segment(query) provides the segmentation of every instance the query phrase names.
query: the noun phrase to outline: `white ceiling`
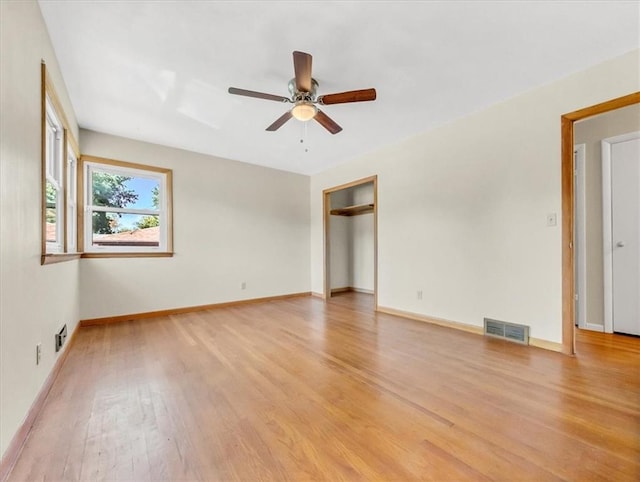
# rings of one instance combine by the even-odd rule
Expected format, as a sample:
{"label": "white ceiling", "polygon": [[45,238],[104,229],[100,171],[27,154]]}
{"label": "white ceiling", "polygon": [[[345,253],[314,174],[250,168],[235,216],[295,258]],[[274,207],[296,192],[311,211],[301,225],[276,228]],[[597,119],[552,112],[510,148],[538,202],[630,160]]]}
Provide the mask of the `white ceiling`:
{"label": "white ceiling", "polygon": [[[329,2],[211,1],[71,1],[39,0],[80,126],[93,130],[300,173],[311,174],[408,137],[624,53],[640,46],[640,2],[554,1]],[[292,53],[295,49],[313,54],[313,76],[319,83],[318,95],[375,86],[379,98],[374,102],[325,106],[323,110],[345,129],[333,136],[315,121],[304,123],[292,119],[275,133],[264,130],[291,105],[227,94],[229,86],[288,96],[287,83],[293,76]]]}

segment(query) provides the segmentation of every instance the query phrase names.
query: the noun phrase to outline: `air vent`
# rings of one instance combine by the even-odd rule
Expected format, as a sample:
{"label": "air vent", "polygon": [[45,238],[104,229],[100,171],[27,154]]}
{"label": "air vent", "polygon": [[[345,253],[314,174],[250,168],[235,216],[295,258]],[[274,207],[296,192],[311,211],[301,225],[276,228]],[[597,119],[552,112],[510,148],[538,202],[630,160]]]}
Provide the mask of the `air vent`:
{"label": "air vent", "polygon": [[527,345],[529,344],[529,327],[524,325],[515,324],[487,318],[484,318],[484,331],[485,335],[500,338]]}
{"label": "air vent", "polygon": [[65,342],[67,335],[67,328],[66,323],[59,332],[55,334],[55,351],[57,352],[61,349]]}

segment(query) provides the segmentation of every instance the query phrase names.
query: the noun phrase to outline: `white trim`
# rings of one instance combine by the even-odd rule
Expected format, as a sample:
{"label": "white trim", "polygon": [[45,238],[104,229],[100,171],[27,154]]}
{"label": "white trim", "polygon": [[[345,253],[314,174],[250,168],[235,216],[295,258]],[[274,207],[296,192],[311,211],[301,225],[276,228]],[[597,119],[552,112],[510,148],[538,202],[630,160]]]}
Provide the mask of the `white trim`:
{"label": "white trim", "polygon": [[122,214],[143,215],[141,216],[151,215],[155,215],[160,216],[161,210],[142,209],[134,208],[121,208],[106,206],[102,206],[88,205],[87,208],[94,212],[109,212]]}
{"label": "white trim", "polygon": [[586,320],[586,275],[587,271],[586,242],[586,187],[585,189],[586,148],[585,144],[574,145],[575,195],[574,217],[576,225],[574,233],[576,250],[576,282],[577,308],[576,313],[579,328],[587,329],[588,324]]}
{"label": "white trim", "polygon": [[77,206],[77,193],[78,165],[77,158],[70,144],[67,145],[67,177],[66,181],[67,217],[67,231],[66,235],[67,247],[67,252],[77,252],[77,237],[78,239],[77,222],[78,215]]}
{"label": "white trim", "polygon": [[107,171],[112,174],[155,180],[160,176],[167,175],[163,172],[154,170],[145,170],[144,167],[137,168],[114,165],[106,163],[101,163],[97,161],[85,161],[84,165],[88,167],[92,170],[96,169],[100,171]]}
{"label": "white trim", "polygon": [[605,326],[596,324],[590,323],[586,323],[584,327],[580,327],[587,330],[588,330],[600,332],[604,332],[604,327]]}
{"label": "white trim", "polygon": [[603,197],[602,201],[603,217],[603,251],[604,273],[604,331],[607,333],[613,333],[613,262],[612,217],[612,198],[611,145],[635,139],[640,138],[640,131],[603,139],[601,142],[602,156],[602,193]]}
{"label": "white trim", "polygon": [[[45,203],[45,222],[44,226],[45,250],[47,254],[64,252],[64,241],[66,234],[64,228],[66,216],[64,198],[65,192],[63,175],[64,169],[63,151],[64,147],[63,142],[63,136],[64,128],[59,116],[47,95],[45,106],[46,125],[45,146],[45,182],[43,196],[45,196],[44,205]],[[56,193],[55,208],[55,241],[51,242],[46,239],[46,217],[48,208],[46,199],[48,183],[52,186]]]}

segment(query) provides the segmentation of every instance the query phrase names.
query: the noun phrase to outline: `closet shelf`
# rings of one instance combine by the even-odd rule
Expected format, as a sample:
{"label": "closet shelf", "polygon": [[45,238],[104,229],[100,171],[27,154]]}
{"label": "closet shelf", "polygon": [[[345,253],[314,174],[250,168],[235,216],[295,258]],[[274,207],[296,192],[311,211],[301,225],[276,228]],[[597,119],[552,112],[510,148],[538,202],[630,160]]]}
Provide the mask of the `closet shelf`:
{"label": "closet shelf", "polygon": [[333,209],[330,212],[331,215],[352,216],[366,214],[374,212],[374,204],[372,203],[370,204],[363,204]]}

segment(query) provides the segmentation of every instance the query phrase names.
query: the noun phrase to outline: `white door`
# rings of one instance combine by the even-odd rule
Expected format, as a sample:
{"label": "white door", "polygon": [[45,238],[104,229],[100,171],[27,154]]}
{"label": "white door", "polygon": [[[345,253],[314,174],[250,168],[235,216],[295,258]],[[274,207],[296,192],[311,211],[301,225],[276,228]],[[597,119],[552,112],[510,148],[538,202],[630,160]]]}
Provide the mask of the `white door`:
{"label": "white door", "polygon": [[612,324],[613,332],[640,335],[640,138],[610,143],[611,161],[611,217],[612,281]]}

